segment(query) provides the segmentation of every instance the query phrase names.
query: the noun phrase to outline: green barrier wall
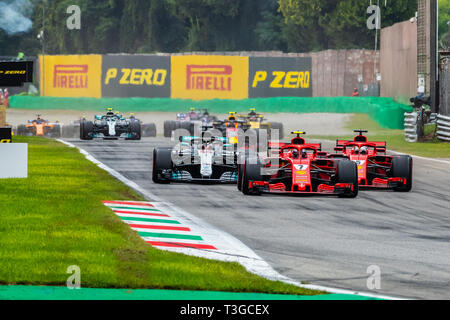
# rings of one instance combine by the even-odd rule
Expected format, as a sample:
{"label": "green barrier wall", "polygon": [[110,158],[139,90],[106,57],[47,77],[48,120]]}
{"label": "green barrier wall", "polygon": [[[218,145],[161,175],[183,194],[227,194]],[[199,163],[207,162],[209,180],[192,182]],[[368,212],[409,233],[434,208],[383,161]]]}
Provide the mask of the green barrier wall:
{"label": "green barrier wall", "polygon": [[70,290],[66,287],[36,286],[0,286],[0,300],[221,300],[225,301],[234,300],[254,300],[258,301],[271,300],[295,300],[299,301],[304,300],[381,300],[379,299],[362,296],[346,294],[331,294],[307,296],[295,295],[282,295],[272,294],[250,293],[217,292],[209,291],[187,291],[165,290],[137,289],[106,289],[84,288]]}
{"label": "green barrier wall", "polygon": [[103,112],[107,107],[113,107],[123,112],[186,112],[190,106],[198,109],[206,108],[212,113],[226,113],[230,111],[247,112],[251,106],[257,108],[258,112],[267,113],[367,113],[375,121],[385,128],[394,129],[404,129],[404,112],[412,112],[412,107],[395,102],[392,98],[368,97],[327,97],[305,98],[282,97],[278,98],[261,98],[238,100],[208,100],[198,101],[162,98],[104,98],[100,99],[90,98],[63,98],[20,96],[13,96],[10,103],[11,108],[37,110],[87,110]]}

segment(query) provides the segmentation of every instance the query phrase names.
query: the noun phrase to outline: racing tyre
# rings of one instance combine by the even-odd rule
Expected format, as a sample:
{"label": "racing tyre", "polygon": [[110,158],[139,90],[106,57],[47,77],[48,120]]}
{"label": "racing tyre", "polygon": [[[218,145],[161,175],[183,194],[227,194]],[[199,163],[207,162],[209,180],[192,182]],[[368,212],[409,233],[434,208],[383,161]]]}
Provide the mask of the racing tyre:
{"label": "racing tyre", "polygon": [[249,182],[252,181],[262,181],[264,180],[262,175],[261,174],[261,170],[262,166],[259,162],[259,160],[256,164],[252,164],[248,161],[246,161],[246,163],[242,165],[241,164],[242,169],[241,190],[244,195],[261,195],[261,192],[256,190],[251,190],[249,187]]}
{"label": "racing tyre", "polygon": [[239,191],[242,191],[242,183],[243,167],[245,165],[241,164],[238,164],[237,167],[237,177],[238,175],[237,187]]}
{"label": "racing tyre", "polygon": [[140,121],[133,121],[131,122],[130,123],[130,132],[132,136],[129,140],[141,140],[141,132],[142,130]]}
{"label": "racing tyre", "polygon": [[184,129],[188,131],[190,135],[192,135],[191,130],[192,127],[191,126],[192,123],[188,121],[184,121],[186,122],[182,122],[180,128],[180,129]]}
{"label": "racing tyre", "polygon": [[157,136],[156,125],[153,123],[149,124],[143,125],[142,130],[142,136],[145,137],[155,137]]}
{"label": "racing tyre", "polygon": [[153,182],[159,184],[167,184],[171,182],[165,178],[161,178],[162,170],[168,170],[172,169],[172,160],[171,155],[172,149],[161,149],[155,148],[153,152],[153,159],[152,178]]}
{"label": "racing tyre", "polygon": [[175,121],[164,121],[164,137],[166,137],[170,138],[172,135],[172,131],[174,130],[175,126]]}
{"label": "racing tyre", "polygon": [[93,122],[89,121],[87,121],[83,119],[80,123],[80,139],[83,140],[91,140],[94,138],[88,133],[91,133],[93,130]]}
{"label": "racing tyre", "polygon": [[245,148],[241,150],[238,155],[237,174],[238,179],[237,183],[237,187],[239,191],[242,191],[242,184],[243,170],[246,158],[247,160],[249,156],[249,150],[244,147]]}
{"label": "racing tyre", "polygon": [[407,192],[411,191],[412,187],[412,174],[413,162],[412,157],[408,156],[401,156],[393,158],[392,164],[392,176],[397,177],[406,178],[407,180],[406,185],[399,187],[394,188],[394,191],[403,192]]}
{"label": "racing tyre", "polygon": [[337,183],[353,183],[353,191],[340,195],[340,197],[351,198],[355,198],[358,194],[358,178],[357,165],[355,162],[348,160],[340,160],[337,165]]}

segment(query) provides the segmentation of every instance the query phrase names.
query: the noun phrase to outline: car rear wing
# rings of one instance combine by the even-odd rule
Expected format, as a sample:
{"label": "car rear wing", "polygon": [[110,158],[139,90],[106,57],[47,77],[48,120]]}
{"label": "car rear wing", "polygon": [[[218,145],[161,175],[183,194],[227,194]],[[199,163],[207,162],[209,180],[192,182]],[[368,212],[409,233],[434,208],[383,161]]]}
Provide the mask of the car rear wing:
{"label": "car rear wing", "polygon": [[[287,145],[291,144],[290,143],[278,142],[269,142],[268,145],[268,149],[280,149]],[[316,151],[321,151],[322,149],[322,144],[320,143],[306,143],[305,146],[309,146],[314,148],[318,150]]]}
{"label": "car rear wing", "polygon": [[351,142],[355,142],[351,140],[337,140],[336,145],[336,147],[342,147],[346,144]]}
{"label": "car rear wing", "polygon": [[387,143],[385,142],[371,142],[373,143],[377,146],[376,147],[377,152],[384,153],[386,152],[387,148]]}
{"label": "car rear wing", "polygon": [[[377,152],[385,153],[387,148],[387,144],[386,142],[374,141],[369,141],[369,143],[375,144]],[[338,152],[343,152],[344,150],[344,146],[349,143],[355,142],[356,141],[348,140],[337,140],[335,149],[334,150]]]}
{"label": "car rear wing", "polygon": [[322,144],[320,143],[308,143],[304,145],[310,146],[316,149],[317,149],[318,152],[322,151]]}

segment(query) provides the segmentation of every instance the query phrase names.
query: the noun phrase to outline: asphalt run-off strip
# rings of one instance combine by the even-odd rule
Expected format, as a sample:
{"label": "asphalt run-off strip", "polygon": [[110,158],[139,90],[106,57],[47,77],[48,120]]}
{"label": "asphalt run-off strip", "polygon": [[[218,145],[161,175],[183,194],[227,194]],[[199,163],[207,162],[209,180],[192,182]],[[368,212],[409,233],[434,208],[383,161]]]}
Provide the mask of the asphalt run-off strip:
{"label": "asphalt run-off strip", "polygon": [[119,216],[122,221],[128,224],[130,228],[136,231],[146,242],[155,247],[168,249],[173,248],[189,250],[195,249],[202,250],[218,250],[216,246],[206,242],[201,235],[193,233],[191,227],[185,225],[176,218],[171,218],[170,214],[159,210],[156,203],[146,202],[114,201],[103,201],[104,205],[110,208],[115,214]]}

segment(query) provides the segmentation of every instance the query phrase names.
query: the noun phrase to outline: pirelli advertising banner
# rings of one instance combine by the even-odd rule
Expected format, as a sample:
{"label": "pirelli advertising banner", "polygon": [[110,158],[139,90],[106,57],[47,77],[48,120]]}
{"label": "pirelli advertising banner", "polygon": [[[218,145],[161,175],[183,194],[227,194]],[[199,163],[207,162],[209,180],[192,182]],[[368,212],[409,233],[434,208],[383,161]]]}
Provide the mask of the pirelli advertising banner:
{"label": "pirelli advertising banner", "polygon": [[309,57],[301,58],[295,57],[291,58],[287,57],[256,57],[250,58],[249,79],[249,98],[279,97],[312,97],[312,81],[311,77],[312,71],[312,59]]}
{"label": "pirelli advertising banner", "polygon": [[248,98],[248,78],[249,58],[236,56],[220,56],[192,55],[190,56],[172,56],[172,72],[171,77],[172,81],[172,98],[191,99],[196,100],[219,99],[243,99]]}
{"label": "pirelli advertising banner", "polygon": [[33,82],[33,61],[13,61],[1,62],[0,60],[0,87],[18,87],[22,86],[26,82]]}
{"label": "pirelli advertising banner", "polygon": [[41,76],[40,74],[41,91],[41,95],[45,96],[60,97],[86,97],[99,98],[102,96],[101,91],[102,55],[57,55],[55,56],[45,56],[44,60],[40,56]]}
{"label": "pirelli advertising banner", "polygon": [[102,88],[103,97],[125,97],[170,98],[171,94],[171,80],[170,76],[171,70],[171,56],[128,55],[103,55]]}
{"label": "pirelli advertising banner", "polygon": [[312,97],[312,61],[310,57],[252,57],[209,55],[194,55],[172,56],[111,54],[113,55],[60,55],[40,57],[41,71],[40,75],[42,95],[56,97],[86,97],[99,98],[103,97],[120,98],[136,97],[151,98],[174,98],[198,100],[221,99],[232,99],[237,100],[249,98],[280,97]]}

